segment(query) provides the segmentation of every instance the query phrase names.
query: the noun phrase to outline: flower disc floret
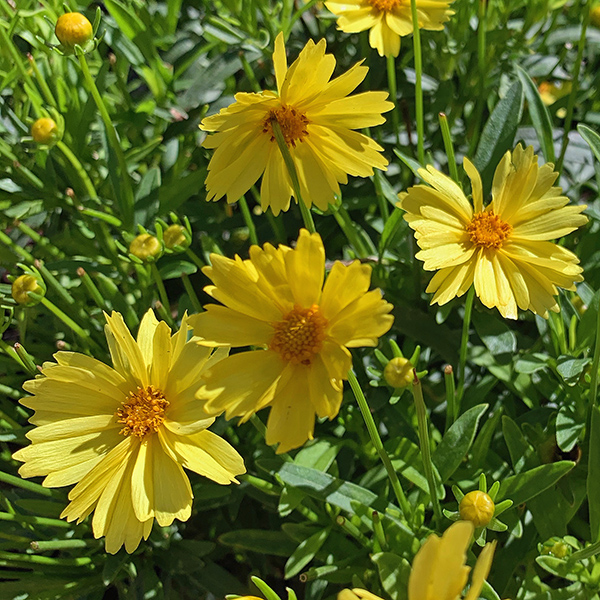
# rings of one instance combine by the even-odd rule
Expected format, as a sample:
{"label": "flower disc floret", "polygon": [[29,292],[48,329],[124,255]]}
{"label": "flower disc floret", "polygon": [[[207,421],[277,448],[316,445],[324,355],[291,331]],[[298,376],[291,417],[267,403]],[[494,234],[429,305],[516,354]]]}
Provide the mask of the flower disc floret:
{"label": "flower disc floret", "polygon": [[501,220],[499,216],[489,211],[484,211],[474,215],[472,219],[465,229],[469,235],[470,241],[476,246],[486,248],[500,248],[508,237],[512,229],[511,225]]}
{"label": "flower disc floret", "polygon": [[307,128],[309,120],[304,113],[290,106],[283,106],[270,110],[264,122],[263,132],[268,134],[272,142],[276,141],[275,134],[273,130],[273,121],[277,122],[281,130],[285,142],[288,147],[296,147],[296,141],[302,141],[308,134]]}
{"label": "flower disc floret", "polygon": [[55,28],[55,34],[64,47],[72,51],[75,45],[83,46],[87,42],[93,38],[93,28],[91,23],[83,14],[75,12],[71,12],[62,15],[57,21]]}
{"label": "flower disc floret", "polygon": [[495,504],[488,494],[479,490],[475,490],[466,494],[461,500],[459,506],[460,519],[472,522],[475,527],[485,527],[490,523],[494,515],[495,509]]}
{"label": "flower disc floret", "polygon": [[328,322],[321,314],[318,305],[313,304],[308,310],[296,305],[281,321],[273,324],[275,332],[273,337],[269,344],[269,349],[279,353],[284,360],[297,364],[310,365],[313,356],[321,351],[323,342],[325,338]]}
{"label": "flower disc floret", "polygon": [[370,5],[376,9],[380,11],[386,12],[391,11],[395,8],[402,5],[402,0],[367,0]]}
{"label": "flower disc floret", "polygon": [[126,436],[132,435],[142,438],[148,434],[157,432],[164,421],[165,415],[165,411],[169,404],[162,392],[150,385],[144,388],[138,387],[136,392],[131,391],[129,395],[121,408],[117,409],[116,414],[119,423],[125,425],[119,433]]}

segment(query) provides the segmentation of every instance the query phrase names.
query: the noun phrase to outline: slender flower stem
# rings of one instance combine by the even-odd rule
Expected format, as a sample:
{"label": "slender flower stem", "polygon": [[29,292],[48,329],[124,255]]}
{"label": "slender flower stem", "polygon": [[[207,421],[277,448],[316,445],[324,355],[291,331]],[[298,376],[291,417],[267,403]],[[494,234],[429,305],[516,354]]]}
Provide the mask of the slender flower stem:
{"label": "slender flower stem", "polygon": [[600,300],[598,306],[596,324],[596,336],[594,348],[593,360],[591,368],[590,395],[590,407],[596,404],[598,389],[598,372],[600,364]]}
{"label": "slender flower stem", "polygon": [[27,366],[19,356],[13,347],[8,344],[3,340],[0,339],[0,350],[9,356],[21,367],[26,371],[30,371]]}
{"label": "slender flower stem", "polygon": [[464,384],[468,341],[471,317],[475,292],[473,284],[467,293],[467,297],[465,303],[465,308],[459,358],[458,379],[458,385],[456,397],[455,415],[458,416],[460,413],[460,405],[462,400]]}
{"label": "slender flower stem", "polygon": [[124,154],[115,129],[107,109],[100,93],[90,73],[84,53],[80,49],[77,54],[84,78],[98,109],[104,124],[108,141],[115,154],[119,164],[120,174],[120,183],[122,187],[123,199],[121,207],[121,214],[125,227],[130,230],[133,226],[134,206],[134,196],[130,178]]}
{"label": "slender flower stem", "polygon": [[446,393],[447,404],[446,411],[446,422],[445,431],[447,431],[457,418],[457,410],[455,390],[455,383],[452,365],[447,365],[444,370],[444,374]]}
{"label": "slender flower stem", "polygon": [[407,521],[411,518],[411,508],[405,495],[402,488],[396,472],[393,467],[391,460],[384,448],[383,444],[366,399],[353,370],[349,370],[348,375],[348,380],[360,410],[368,432],[372,442],[377,451],[386,471],[398,503]]}
{"label": "slender flower stem", "polygon": [[248,204],[244,196],[241,196],[238,202],[245,222],[247,227],[248,227],[250,240],[253,245],[259,245],[256,229]]}
{"label": "slender flower stem", "polygon": [[369,252],[359,234],[354,223],[345,208],[340,204],[338,208],[333,210],[334,217],[359,258],[365,258],[368,256]]}
{"label": "slender flower stem", "polygon": [[15,243],[7,234],[0,230],[0,241],[22,259],[24,259],[26,262],[33,263],[35,259],[29,252]]}
{"label": "slender flower stem", "polygon": [[207,265],[196,254],[189,248],[186,249],[186,254],[193,262],[197,267],[201,269]]}
{"label": "slender flower stem", "polygon": [[48,527],[56,527],[66,529],[71,529],[72,525],[68,522],[56,519],[33,516],[11,514],[13,513],[0,512],[0,521],[9,521]]}
{"label": "slender flower stem", "polygon": [[418,160],[422,167],[425,163],[424,152],[424,123],[423,104],[422,81],[422,56],[420,34],[417,9],[416,0],[411,0],[411,14],[413,26],[413,36],[414,58],[416,78],[415,99],[417,133]]}
{"label": "slender flower stem", "polygon": [[37,244],[43,247],[50,254],[55,258],[60,259],[64,258],[64,253],[54,245],[52,243],[49,239],[41,235],[22,221],[16,221],[15,224],[19,230],[32,239]]}
{"label": "slender flower stem", "polygon": [[30,54],[28,54],[28,58],[36,79],[44,97],[46,103],[50,105],[55,108],[59,108],[58,107],[57,103],[46,81],[42,75],[33,56]]}
{"label": "slender flower stem", "polygon": [[171,324],[173,319],[170,319],[170,309],[169,311],[170,304],[164,283],[155,262],[150,262],[150,268],[152,276],[157,287],[160,300],[164,308],[166,313],[169,317],[169,319],[165,319]]}
{"label": "slender flower stem", "polygon": [[446,153],[448,161],[449,170],[451,178],[456,182],[459,182],[459,178],[451,134],[447,117],[444,113],[439,113],[439,120]]}
{"label": "slender flower stem", "polygon": [[62,500],[63,496],[61,493],[52,489],[46,488],[39,484],[29,481],[23,480],[22,478],[14,476],[4,472],[0,471],[0,481],[7,484],[29,491],[48,498],[57,498]]}
{"label": "slender flower stem", "polygon": [[182,272],[182,282],[194,309],[197,312],[202,312],[203,308],[201,303],[191,283],[188,275]]}
{"label": "slender flower stem", "polygon": [[79,539],[70,539],[66,540],[33,541],[30,543],[31,549],[38,552],[80,548],[84,548],[90,546],[87,541]]}
{"label": "slender flower stem", "polygon": [[299,206],[306,229],[311,233],[315,233],[316,230],[312,216],[308,207],[304,202],[301,193],[297,171],[291,154],[283,136],[279,123],[274,118],[271,122],[272,129],[283,158],[291,180],[294,193]]}
{"label": "slender flower stem", "polygon": [[391,112],[393,129],[397,145],[400,145],[399,128],[400,130],[399,121],[399,117],[397,105],[397,85],[396,72],[395,57],[390,55],[386,57],[387,61],[387,72],[389,93],[391,102],[394,104],[394,108]]}
{"label": "slender flower stem", "polygon": [[0,551],[0,561],[5,561],[19,563],[25,563],[41,565],[47,565],[69,567],[76,567],[92,564],[92,557],[85,557],[68,559],[64,558],[54,558],[29,554],[20,554],[3,551]]}
{"label": "slender flower stem", "polygon": [[39,374],[34,360],[21,343],[17,342],[13,346],[16,353],[26,367],[27,371],[32,375]]}
{"label": "slender flower stem", "polygon": [[591,0],[582,0],[582,11],[583,15],[577,55],[572,74],[572,86],[568,100],[567,107],[567,112],[565,117],[564,128],[561,151],[555,170],[560,173],[562,169],[563,164],[569,142],[569,134],[571,127],[576,99],[579,88],[579,78],[585,45],[586,39],[586,31],[590,20]]}
{"label": "slender flower stem", "polygon": [[433,470],[433,465],[431,455],[426,409],[422,391],[421,383],[416,374],[416,370],[413,368],[414,378],[412,387],[412,391],[415,403],[418,425],[418,431],[424,470],[428,485],[435,518],[440,523],[442,517]]}
{"label": "slender flower stem", "polygon": [[77,275],[81,278],[82,282],[88,293],[93,300],[100,309],[104,311],[108,312],[109,310],[104,298],[95,284],[87,272],[80,266],[77,270]]}
{"label": "slender flower stem", "polygon": [[377,540],[379,544],[381,551],[388,551],[388,544],[386,539],[385,534],[379,513],[376,511],[372,511],[372,517],[373,529]]}
{"label": "slender flower stem", "polygon": [[93,200],[98,201],[98,196],[94,186],[87,173],[79,160],[66,144],[61,140],[56,143],[56,147],[60,150],[71,164],[77,173],[85,189],[88,196]]}

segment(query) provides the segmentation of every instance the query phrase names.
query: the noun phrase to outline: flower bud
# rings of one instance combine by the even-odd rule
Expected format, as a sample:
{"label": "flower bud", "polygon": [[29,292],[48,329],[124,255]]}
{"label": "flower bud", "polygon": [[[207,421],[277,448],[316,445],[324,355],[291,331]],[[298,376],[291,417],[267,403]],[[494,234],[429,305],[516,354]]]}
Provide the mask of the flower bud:
{"label": "flower bud", "polygon": [[17,303],[28,307],[37,304],[37,301],[31,298],[28,294],[29,291],[44,296],[46,291],[45,285],[34,276],[29,274],[24,274],[13,280],[11,292],[12,296]]}
{"label": "flower bud", "polygon": [[73,50],[76,45],[82,46],[87,42],[93,38],[93,28],[91,23],[83,14],[75,12],[70,12],[62,15],[57,21],[55,28],[55,34],[63,46],[68,50]]}
{"label": "flower bud", "polygon": [[35,121],[31,129],[31,134],[35,142],[39,144],[51,145],[58,141],[61,136],[59,128],[56,122],[52,118],[42,117]]}
{"label": "flower bud", "polygon": [[411,384],[414,378],[413,371],[414,367],[409,360],[403,357],[395,357],[388,362],[384,369],[383,375],[387,384],[395,388],[403,388]]}
{"label": "flower bud", "polygon": [[596,27],[600,28],[600,5],[598,5],[592,8],[591,7],[590,15],[590,19],[592,24]]}
{"label": "flower bud", "polygon": [[190,243],[189,238],[185,235],[186,229],[182,225],[176,224],[171,224],[163,233],[163,241],[167,249],[172,249],[176,246],[187,248]]}
{"label": "flower bud", "polygon": [[459,513],[461,519],[471,521],[476,528],[487,526],[491,521],[493,517],[495,509],[495,504],[487,493],[477,490],[470,492],[463,497],[459,505]]}
{"label": "flower bud", "polygon": [[144,233],[137,236],[131,243],[129,247],[129,253],[143,261],[147,261],[156,257],[161,253],[161,245],[158,239],[150,234]]}

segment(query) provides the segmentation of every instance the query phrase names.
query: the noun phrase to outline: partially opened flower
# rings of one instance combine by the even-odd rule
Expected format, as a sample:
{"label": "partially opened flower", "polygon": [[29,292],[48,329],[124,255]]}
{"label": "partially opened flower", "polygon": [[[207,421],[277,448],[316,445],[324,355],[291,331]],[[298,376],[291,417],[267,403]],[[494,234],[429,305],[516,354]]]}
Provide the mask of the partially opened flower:
{"label": "partially opened flower", "polygon": [[[465,521],[458,521],[449,527],[441,538],[434,534],[429,536],[414,558],[408,584],[408,600],[467,600],[477,600],[490,570],[496,542],[486,544],[477,560],[472,574],[470,587],[463,598],[462,593],[467,583],[471,568],[466,565],[467,555],[474,529],[472,523]],[[338,596],[338,600],[383,600],[365,589],[356,588],[352,590],[343,590]]]}
{"label": "partially opened flower", "polygon": [[284,452],[300,446],[313,436],[315,415],[331,419],[337,415],[341,404],[343,383],[353,362],[348,347],[377,346],[378,337],[388,331],[393,321],[390,304],[383,300],[378,289],[369,291],[371,267],[356,261],[347,266],[336,261],[323,287],[325,254],[320,236],[302,229],[295,250],[281,244],[277,249],[268,244],[250,247],[250,260],[211,255],[212,266],[202,270],[215,284],[204,288],[206,292],[226,306],[208,304],[206,312],[190,317],[190,323],[206,345],[256,346],[260,348],[233,355],[216,364],[204,374],[206,383],[199,392],[199,397],[208,399],[206,409],[211,415],[226,411],[226,417],[240,416],[244,422],[262,408],[270,406],[266,438],[268,444],[279,443],[278,452]]}
{"label": "partially opened flower", "polygon": [[[326,7],[338,17],[337,24],[339,29],[348,33],[354,33],[369,30],[369,42],[371,47],[376,49],[381,56],[398,56],[400,47],[400,38],[413,33],[413,24],[410,0],[331,0],[325,2]],[[454,13],[449,7],[453,0],[416,0],[419,28],[429,30],[442,30],[445,24]]]}
{"label": "partially opened flower", "polygon": [[44,476],[43,486],[56,487],[77,484],[69,494],[70,503],[60,516],[80,522],[93,511],[92,527],[96,538],[106,535],[106,551],[116,553],[124,543],[127,552],[133,552],[142,538],[148,538],[155,518],[160,526],[169,526],[175,518],[185,522],[191,515],[192,490],[183,466],[222,484],[235,482],[235,476],[245,472],[242,458],[226,441],[206,429],[215,420],[207,417],[195,395],[202,382],[203,371],[221,358],[222,350],[211,356],[211,349],[198,345],[195,339],[187,340],[189,328],[187,317],[183,318],[180,330],[173,335],[164,321],[158,322],[150,309],[143,318],[136,341],[131,335],[119,313],[107,316],[106,335],[113,363],[113,368],[87,355],[71,352],[59,352],[54,355],[57,363],[44,363],[41,376],[25,383],[24,388],[34,396],[21,399],[22,404],[36,411],[29,421],[37,426],[26,435],[33,443],[17,452],[12,457],[25,463],[19,470],[21,477]]}
{"label": "partially opened flower", "polygon": [[380,153],[383,149],[370,138],[352,130],[378,125],[386,121],[381,114],[392,109],[394,105],[386,100],[388,93],[369,91],[347,97],[365,78],[368,69],[359,63],[338,78],[329,81],[337,63],[333,55],[325,54],[326,44],[324,39],[315,44],[312,40],[307,43],[297,59],[288,70],[283,36],[280,32],[275,41],[274,62],[277,92],[237,93],[235,103],[202,121],[200,128],[215,134],[207,137],[202,145],[215,149],[206,177],[207,200],[217,200],[226,195],[229,203],[235,202],[256,183],[262,174],[261,203],[263,210],[270,206],[275,214],[288,209],[293,192],[292,183],[274,132],[274,124],[277,123],[297,171],[302,198],[309,208],[312,203],[324,211],[340,192],[339,183],[347,183],[347,175],[366,177],[373,174],[373,168],[385,169],[388,163]]}
{"label": "partially opened flower", "polygon": [[558,176],[550,162],[540,166],[531,146],[524,150],[519,144],[514,151],[506,153],[497,168],[493,179],[491,203],[484,209],[481,178],[477,170],[466,157],[463,164],[472,185],[473,207],[456,183],[432,167],[417,172],[431,187],[417,184],[402,195],[398,206],[407,212],[404,217],[413,230],[420,249],[416,257],[424,262],[424,270],[437,271],[425,291],[434,293],[432,303],[444,304],[457,296],[461,296],[474,284],[476,294],[484,305],[490,308],[496,307],[505,318],[517,319],[519,309],[531,311],[547,319],[549,310],[559,312],[556,296],[559,288],[575,290],[574,282],[582,281],[578,258],[571,251],[550,241],[568,234],[588,221],[582,213],[586,205],[567,205],[569,200],[554,183]]}

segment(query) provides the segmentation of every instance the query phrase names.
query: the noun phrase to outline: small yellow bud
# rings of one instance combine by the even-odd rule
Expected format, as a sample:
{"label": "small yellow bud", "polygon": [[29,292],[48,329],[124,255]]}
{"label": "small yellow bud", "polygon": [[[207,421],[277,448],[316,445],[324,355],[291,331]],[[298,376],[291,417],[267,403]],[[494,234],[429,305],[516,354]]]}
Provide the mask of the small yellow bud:
{"label": "small yellow bud", "polygon": [[570,549],[568,545],[561,541],[554,544],[550,549],[551,554],[558,558],[564,558],[570,554]]}
{"label": "small yellow bud", "polygon": [[591,9],[590,14],[591,23],[596,27],[600,28],[600,5],[597,5]]}
{"label": "small yellow bud", "polygon": [[37,301],[28,296],[28,292],[33,292],[40,295],[45,295],[45,288],[41,286],[39,281],[34,275],[24,274],[13,280],[11,292],[12,296],[17,303],[26,306],[32,306],[38,303]]}
{"label": "small yellow bud", "polygon": [[82,46],[87,42],[93,38],[93,27],[89,20],[81,13],[71,12],[62,15],[57,21],[55,28],[55,34],[63,46],[69,50],[73,50],[76,45]]}
{"label": "small yellow bud", "polygon": [[459,505],[460,519],[471,521],[476,528],[486,526],[490,523],[493,517],[495,509],[495,504],[487,493],[478,490],[470,492],[463,497]]}
{"label": "small yellow bud", "polygon": [[182,225],[176,224],[172,224],[164,231],[163,236],[163,240],[166,248],[171,249],[176,246],[180,246],[186,248],[190,245],[187,237],[184,235],[185,229]]}
{"label": "small yellow bud", "polygon": [[397,388],[403,388],[411,384],[414,378],[413,371],[414,367],[408,359],[401,357],[395,357],[386,364],[383,374],[386,383],[392,387]]}
{"label": "small yellow bud", "polygon": [[156,257],[161,251],[161,244],[157,238],[147,233],[145,233],[137,236],[131,243],[129,247],[129,253],[143,261],[147,261],[148,259]]}
{"label": "small yellow bud", "polygon": [[36,119],[31,129],[31,135],[36,143],[49,145],[54,143],[60,139],[60,132],[57,124],[53,119],[46,117]]}

